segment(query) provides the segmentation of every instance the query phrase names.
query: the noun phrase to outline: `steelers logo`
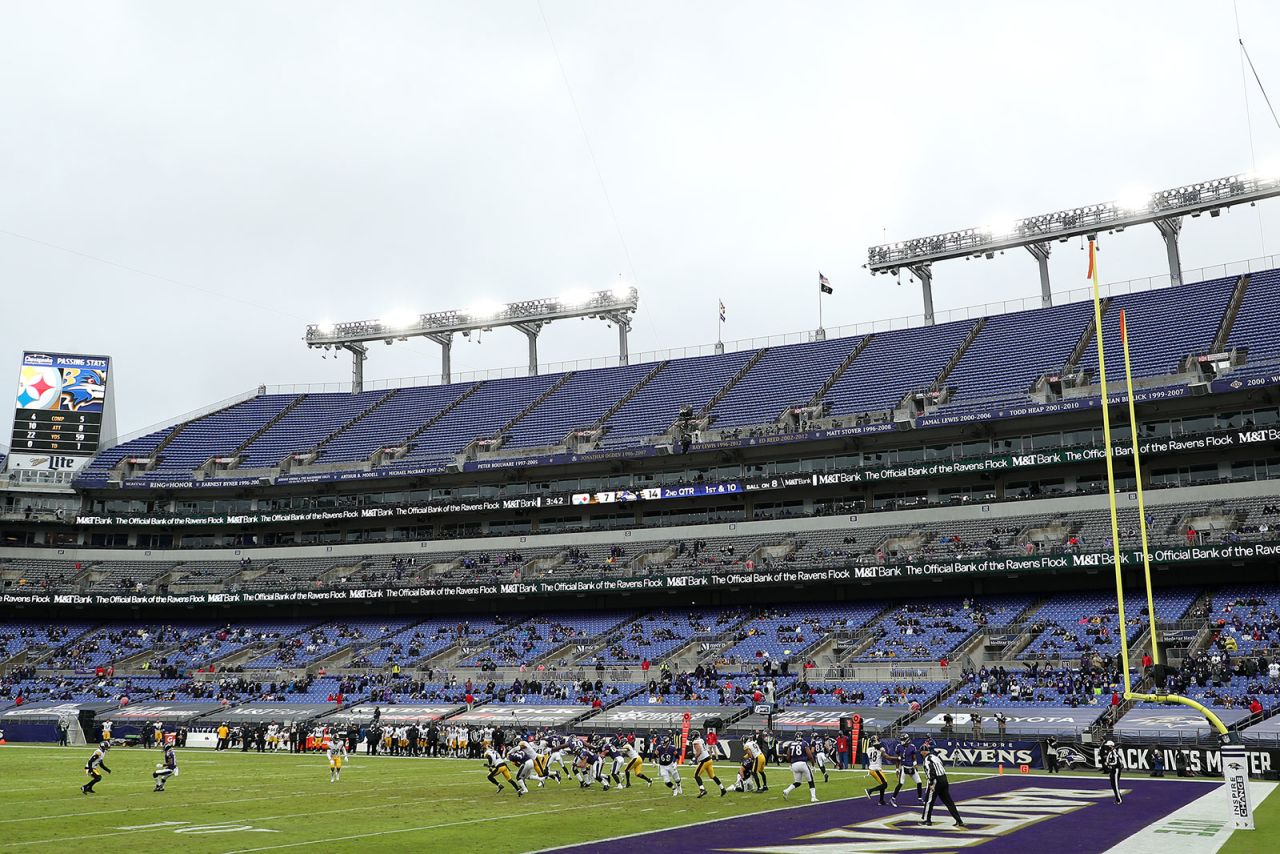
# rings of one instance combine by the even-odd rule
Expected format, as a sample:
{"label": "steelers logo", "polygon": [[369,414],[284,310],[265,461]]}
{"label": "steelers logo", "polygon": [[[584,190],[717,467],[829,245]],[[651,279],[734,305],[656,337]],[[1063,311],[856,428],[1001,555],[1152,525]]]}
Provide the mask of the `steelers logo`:
{"label": "steelers logo", "polygon": [[56,405],[62,385],[61,374],[56,367],[22,366],[16,400],[18,409],[50,409]]}

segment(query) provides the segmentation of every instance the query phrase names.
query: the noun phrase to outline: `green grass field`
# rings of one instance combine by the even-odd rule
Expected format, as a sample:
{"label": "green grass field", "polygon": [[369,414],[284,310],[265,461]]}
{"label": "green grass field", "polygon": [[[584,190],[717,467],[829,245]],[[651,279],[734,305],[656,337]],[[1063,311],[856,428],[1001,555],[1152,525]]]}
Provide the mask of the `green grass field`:
{"label": "green grass field", "polygon": [[[798,792],[790,805],[779,794],[790,778],[781,767],[769,793],[719,796],[716,790],[700,801],[689,770],[683,771],[685,795],[677,799],[660,783],[621,791],[581,790],[576,781],[536,788],[520,800],[509,790],[496,795],[479,761],[351,757],[338,784],[331,784],[323,756],[200,751],[179,751],[180,776],[170,780],[164,793],[154,793],[151,776],[160,751],[118,747],[108,754],[109,773],[88,797],[79,792],[89,748],[49,748],[12,745],[0,748],[1,849],[38,851],[86,847],[96,853],[145,849],[208,852],[303,850],[319,845],[326,851],[372,851],[521,852],[803,804],[808,798]],[[818,785],[823,800],[860,795],[865,773],[834,773],[830,785]],[[732,784],[733,764],[718,768],[726,785]]]}
{"label": "green grass field", "polygon": [[[86,849],[98,853],[121,851],[241,852],[309,849],[320,845],[326,851],[443,851],[452,854],[522,852],[776,809],[802,809],[807,798],[799,791],[789,804],[779,794],[790,777],[783,768],[772,769],[770,793],[710,795],[698,801],[690,770],[683,771],[686,795],[675,799],[661,784],[622,791],[581,790],[575,781],[536,789],[520,800],[511,791],[495,794],[479,761],[352,757],[338,784],[331,784],[323,756],[199,751],[180,751],[181,775],[171,780],[165,793],[153,793],[151,773],[161,754],[155,750],[116,748],[107,757],[112,770],[89,797],[79,792],[89,748],[59,748],[10,745],[0,748],[0,850],[35,851]],[[1280,799],[1271,798],[1257,808],[1258,831],[1236,834],[1225,851],[1242,854],[1280,851]],[[819,796],[825,801],[861,796],[868,779],[863,771],[833,773],[830,785],[819,783]],[[718,768],[727,785],[734,766],[727,762]],[[1179,840],[1180,850],[1195,851],[1194,842]],[[955,780],[988,775],[953,772]]]}

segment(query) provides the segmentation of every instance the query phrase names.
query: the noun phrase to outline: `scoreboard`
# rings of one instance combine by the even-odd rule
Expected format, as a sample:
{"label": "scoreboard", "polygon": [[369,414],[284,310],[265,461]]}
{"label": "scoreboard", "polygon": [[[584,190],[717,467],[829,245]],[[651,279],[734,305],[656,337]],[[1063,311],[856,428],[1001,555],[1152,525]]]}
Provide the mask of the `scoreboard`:
{"label": "scoreboard", "polygon": [[25,352],[23,358],[16,395],[9,463],[12,467],[63,470],[78,470],[99,450],[103,436],[105,414],[108,410],[110,359],[105,357],[33,352]]}

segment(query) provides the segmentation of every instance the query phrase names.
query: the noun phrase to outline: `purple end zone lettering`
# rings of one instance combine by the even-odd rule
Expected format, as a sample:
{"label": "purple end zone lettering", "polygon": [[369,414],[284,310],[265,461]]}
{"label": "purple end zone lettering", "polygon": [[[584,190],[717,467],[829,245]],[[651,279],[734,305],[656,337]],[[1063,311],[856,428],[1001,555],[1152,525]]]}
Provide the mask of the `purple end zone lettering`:
{"label": "purple end zone lettering", "polygon": [[[1220,781],[1183,781],[1124,778],[1125,803],[1114,805],[1106,779],[1100,776],[1078,777],[997,777],[952,783],[952,795],[968,828],[956,829],[944,805],[938,803],[931,828],[920,823],[913,792],[897,810],[859,798],[807,805],[807,789],[792,792],[793,807],[705,824],[556,849],[577,854],[632,854],[636,851],[693,854],[708,852],[751,852],[755,854],[865,854],[906,850],[923,854],[961,850],[992,854],[1084,854],[1105,851],[1143,828],[1223,785]],[[783,768],[772,769],[780,779],[790,777]],[[919,842],[903,849],[908,837]],[[688,814],[696,819],[696,808]]]}

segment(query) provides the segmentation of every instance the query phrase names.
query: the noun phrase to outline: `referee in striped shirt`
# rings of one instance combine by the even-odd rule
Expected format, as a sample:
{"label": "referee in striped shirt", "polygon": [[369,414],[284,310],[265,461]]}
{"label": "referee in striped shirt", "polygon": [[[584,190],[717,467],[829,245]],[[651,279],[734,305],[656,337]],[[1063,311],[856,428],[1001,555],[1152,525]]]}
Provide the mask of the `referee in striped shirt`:
{"label": "referee in striped shirt", "polygon": [[955,827],[966,827],[949,792],[949,785],[943,761],[934,752],[930,743],[926,742],[921,748],[924,759],[924,766],[928,781],[928,793],[925,801],[922,818],[925,825],[931,825],[934,806],[939,799],[945,804],[955,822]]}

